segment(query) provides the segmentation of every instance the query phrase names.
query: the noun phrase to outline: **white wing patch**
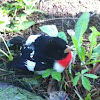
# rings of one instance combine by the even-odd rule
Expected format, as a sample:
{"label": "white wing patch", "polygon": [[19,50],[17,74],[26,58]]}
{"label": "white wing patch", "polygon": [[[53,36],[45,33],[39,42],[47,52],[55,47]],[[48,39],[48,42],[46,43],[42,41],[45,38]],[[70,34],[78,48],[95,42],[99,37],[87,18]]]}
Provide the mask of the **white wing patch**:
{"label": "white wing patch", "polygon": [[32,59],[35,52],[34,50],[31,54],[30,52],[30,56]]}
{"label": "white wing patch", "polygon": [[26,41],[25,45],[29,45],[33,42],[35,42],[35,40],[41,35],[30,35]]}
{"label": "white wing patch", "polygon": [[54,62],[54,64],[53,69],[60,73],[62,73],[63,72],[65,68],[62,67],[58,62]]}
{"label": "white wing patch", "polygon": [[25,62],[25,65],[28,69],[30,71],[34,71],[34,70],[36,63],[32,61],[28,60]]}

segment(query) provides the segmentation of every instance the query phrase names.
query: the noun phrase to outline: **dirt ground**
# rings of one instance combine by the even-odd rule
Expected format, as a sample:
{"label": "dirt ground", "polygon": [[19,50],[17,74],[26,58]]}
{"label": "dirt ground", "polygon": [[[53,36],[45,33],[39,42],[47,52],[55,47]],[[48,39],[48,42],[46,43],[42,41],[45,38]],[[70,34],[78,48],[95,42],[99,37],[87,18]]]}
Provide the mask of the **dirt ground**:
{"label": "dirt ground", "polygon": [[[39,8],[41,10],[46,12],[47,14],[48,15],[35,13],[31,16],[33,17],[29,17],[29,19],[35,20],[36,24],[27,30],[22,32],[24,34],[17,33],[17,35],[21,35],[21,36],[26,37],[35,32],[37,33],[40,32],[39,26],[43,25],[52,24],[56,25],[59,31],[65,30],[64,31],[68,37],[68,40],[70,40],[70,38],[68,34],[67,35],[67,30],[70,29],[74,29],[75,24],[77,20],[82,13],[87,11],[91,13],[91,19],[90,17],[89,27],[94,26],[96,27],[99,32],[100,30],[100,0],[33,0],[36,1],[37,8]],[[43,93],[42,95],[43,91],[46,96],[46,89],[48,84],[46,82],[49,80],[41,80],[42,83],[38,86],[37,87],[33,86],[35,92],[43,97]],[[0,82],[1,81],[5,80],[5,82],[7,81],[14,84],[14,85],[23,86],[21,85],[17,85],[21,83],[20,82],[15,80],[15,82],[11,82],[13,81],[15,76],[13,77],[11,73],[11,77],[9,74],[9,77],[4,77],[0,78]],[[28,72],[26,76],[23,72],[23,74],[19,75],[16,70],[16,76],[19,80],[23,77],[32,77],[32,74]],[[91,84],[95,84],[95,88],[98,88],[98,91],[100,91],[100,79],[99,79],[95,82]],[[15,36],[16,36],[16,34],[10,34],[8,35],[4,35],[5,39],[10,39]],[[87,39],[87,37],[91,31],[89,30],[88,29],[86,33],[83,37]],[[99,92],[98,94],[96,94],[95,98],[93,96],[93,100],[100,100],[100,97],[99,99],[95,99],[97,98],[100,96]],[[0,3],[3,3],[7,1],[14,1],[12,0],[0,0]],[[82,93],[84,98],[84,90],[82,87],[82,92],[80,88],[80,93],[82,96]],[[88,40],[84,41],[87,45]],[[16,51],[14,52],[17,54],[20,52]],[[96,73],[100,76],[100,72]],[[0,74],[5,74],[2,72],[0,72]],[[3,61],[3,59],[0,59],[0,61]],[[79,99],[75,99],[73,100],[77,100]],[[23,87],[26,89],[28,88]],[[41,88],[44,87],[43,89]],[[73,93],[72,90],[71,92]],[[70,44],[72,44],[71,42]],[[3,46],[2,47],[3,49]]]}

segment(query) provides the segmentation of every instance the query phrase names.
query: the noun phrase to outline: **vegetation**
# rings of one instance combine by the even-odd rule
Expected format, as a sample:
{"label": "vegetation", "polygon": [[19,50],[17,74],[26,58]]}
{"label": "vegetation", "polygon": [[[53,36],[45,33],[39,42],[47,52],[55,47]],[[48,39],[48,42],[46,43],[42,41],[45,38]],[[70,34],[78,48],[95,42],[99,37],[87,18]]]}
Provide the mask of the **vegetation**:
{"label": "vegetation", "polygon": [[[90,64],[93,64],[97,62],[100,62],[100,60],[97,60],[99,56],[99,45],[98,47],[99,43],[97,46],[97,36],[100,35],[100,31],[99,33],[94,26],[89,28],[93,31],[92,32],[90,36],[89,35],[90,47],[90,51],[85,51],[85,49],[82,45],[83,41],[83,35],[85,32],[88,26],[89,18],[90,18],[90,14],[87,12],[84,13],[80,16],[82,17],[80,17],[75,25],[75,35],[73,35],[71,36],[74,46],[75,50],[74,52],[78,51],[77,52],[77,53],[81,62],[80,63],[81,66],[83,70],[80,72],[75,73],[76,76],[73,79],[73,75],[71,75],[72,77],[71,82],[73,82],[73,86],[79,85],[77,84],[79,83],[80,85],[80,81],[79,80],[81,79],[83,87],[89,91],[91,90],[91,86],[89,80],[88,77],[89,79],[90,78],[95,79],[96,79],[98,78],[99,77],[93,74],[88,74],[93,72],[88,71],[91,70],[88,66],[87,68],[86,65],[90,66]],[[47,25],[40,27],[41,30],[51,36],[58,36],[63,39],[68,43],[67,38],[64,32],[58,32],[56,26],[52,25]],[[58,75],[61,73],[57,74],[59,73],[54,73],[55,75],[53,76],[50,70],[48,68],[48,71],[47,69],[43,75],[43,79],[44,77],[48,77],[50,74],[51,73],[51,76],[55,79],[60,81],[63,78],[59,77],[62,75]],[[75,56],[74,58],[76,58]],[[70,74],[72,74],[71,72]],[[96,49],[98,50],[95,50]],[[94,51],[96,52],[93,52]],[[92,69],[93,71],[93,68]],[[87,76],[88,78],[87,77],[86,79]]]}
{"label": "vegetation", "polygon": [[[95,64],[99,62],[100,62],[99,58],[100,52],[100,44],[97,43],[97,36],[99,36],[100,34],[94,26],[90,27],[90,29],[92,32],[88,38],[90,43],[89,50],[87,51],[83,45],[84,41],[83,40],[83,35],[87,29],[90,18],[90,13],[86,12],[82,14],[75,25],[75,34],[73,35],[71,35],[71,37],[73,44],[74,49],[73,54],[74,57],[72,58],[77,58],[76,55],[78,55],[78,60],[79,58],[80,62],[81,71],[79,72],[73,73],[71,70],[71,64],[68,71],[68,72],[70,80],[65,82],[63,82],[65,77],[68,77],[51,69],[47,69],[43,74],[42,77],[45,78],[51,75],[53,79],[55,79],[60,82],[61,82],[61,85],[65,84],[64,86],[66,85],[65,83],[69,84],[72,83],[71,85],[74,89],[74,87],[79,87],[83,86],[86,90],[87,92],[88,90],[87,95],[85,98],[85,100],[92,100],[91,98],[91,94],[90,92],[92,88],[92,86],[90,83],[90,79],[88,78],[92,78],[94,80],[98,78],[98,76],[94,75],[95,74],[91,72],[96,72],[94,68]],[[13,59],[13,55],[9,49],[6,42],[3,37],[2,34],[14,33],[22,31],[27,29],[31,26],[35,24],[35,22],[31,20],[27,19],[27,17],[32,16],[30,15],[34,12],[43,12],[37,9],[36,8],[34,3],[33,0],[17,0],[16,2],[12,3],[7,3],[4,5],[0,5],[0,37],[3,41],[8,52],[7,53],[0,48],[0,52],[3,53],[7,58],[8,56],[9,61],[12,61]],[[40,30],[49,35],[49,36],[53,36],[55,37],[57,36],[63,39],[68,43],[68,42],[66,34],[62,31],[63,32],[58,32],[58,30],[56,26],[54,25],[44,25],[40,27]],[[75,92],[79,98],[80,100],[84,100],[83,99],[77,91],[75,89]],[[77,66],[76,64],[75,66],[72,62],[72,68],[78,67]],[[64,88],[65,91],[66,89],[66,87],[62,87]],[[92,63],[92,68],[90,67]]]}
{"label": "vegetation", "polygon": [[36,3],[32,1],[34,0],[18,0],[12,3],[5,3],[5,5],[0,5],[0,36],[4,43],[8,51],[9,55],[6,53],[1,49],[0,48],[0,52],[1,52],[6,56],[8,57],[10,61],[13,60],[12,54],[11,53],[1,33],[6,33],[4,34],[10,33],[17,32],[28,29],[29,27],[35,24],[35,22],[31,20],[26,19],[28,18],[26,17],[31,16],[32,13],[35,12],[43,12],[41,11],[37,9],[36,10],[35,4]]}

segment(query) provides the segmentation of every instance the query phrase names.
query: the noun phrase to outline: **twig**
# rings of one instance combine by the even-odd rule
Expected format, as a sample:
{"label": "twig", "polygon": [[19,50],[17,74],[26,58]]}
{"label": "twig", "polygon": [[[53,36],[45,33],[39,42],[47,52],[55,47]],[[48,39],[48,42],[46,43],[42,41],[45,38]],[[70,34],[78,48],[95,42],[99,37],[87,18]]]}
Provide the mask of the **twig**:
{"label": "twig", "polygon": [[97,10],[96,10],[89,16],[91,17],[95,15],[96,13],[97,15]]}
{"label": "twig", "polygon": [[70,93],[67,93],[64,99],[65,100],[67,99]]}
{"label": "twig", "polygon": [[[92,74],[95,74],[98,70],[100,67],[100,63],[98,62],[97,62],[94,67],[92,71]],[[100,55],[98,59],[99,61],[100,57]]]}
{"label": "twig", "polygon": [[66,17],[58,17],[60,18],[55,18],[43,20],[39,20],[34,24],[37,24],[50,21],[57,20],[59,20],[64,19],[62,20],[67,19],[71,19],[76,20],[80,18],[78,18]]}
{"label": "twig", "polygon": [[74,88],[75,93],[76,93],[80,100],[83,100],[78,91],[77,92],[77,88],[76,91]]}

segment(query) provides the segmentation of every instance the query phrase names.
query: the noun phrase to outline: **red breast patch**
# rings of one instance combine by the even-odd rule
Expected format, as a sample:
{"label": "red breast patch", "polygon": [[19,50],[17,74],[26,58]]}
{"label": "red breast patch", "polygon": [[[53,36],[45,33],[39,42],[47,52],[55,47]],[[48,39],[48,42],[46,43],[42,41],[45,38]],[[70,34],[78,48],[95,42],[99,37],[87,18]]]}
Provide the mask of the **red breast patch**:
{"label": "red breast patch", "polygon": [[62,64],[62,67],[67,68],[70,63],[72,59],[72,52],[68,52],[70,53],[66,56],[67,57],[61,60],[58,60],[58,62],[61,66]]}

